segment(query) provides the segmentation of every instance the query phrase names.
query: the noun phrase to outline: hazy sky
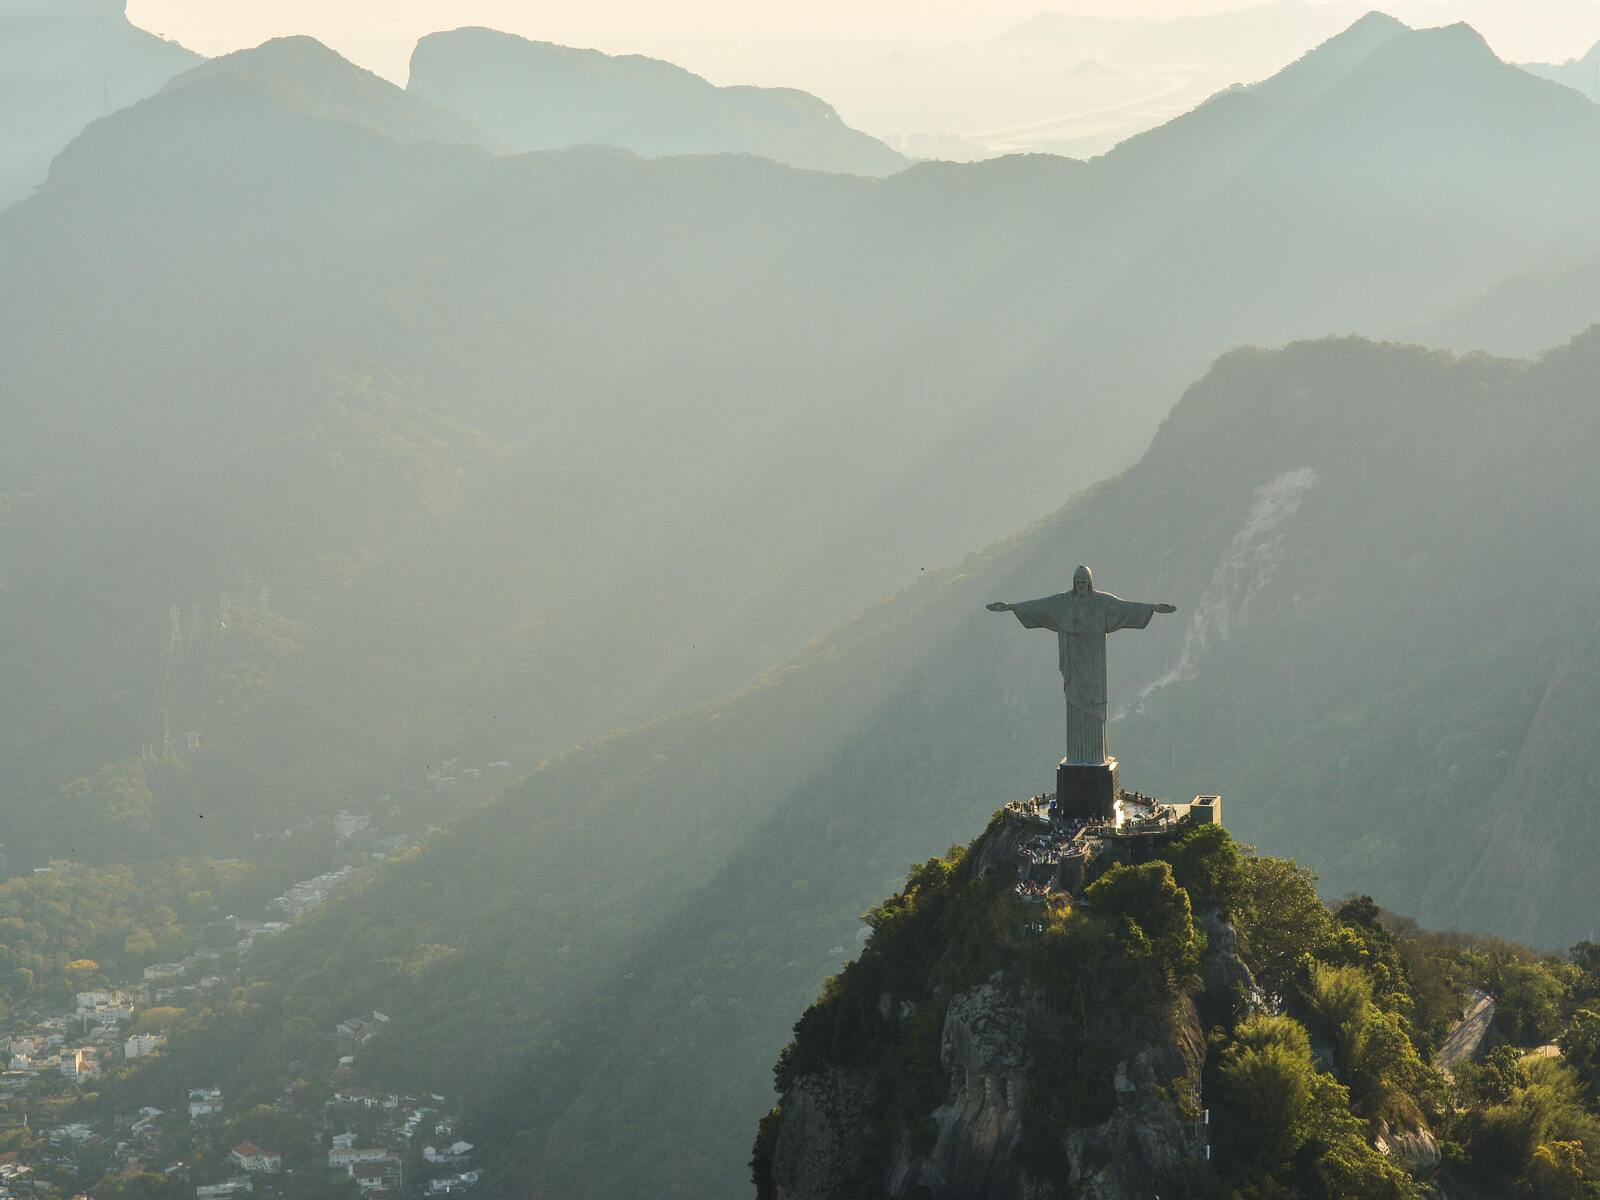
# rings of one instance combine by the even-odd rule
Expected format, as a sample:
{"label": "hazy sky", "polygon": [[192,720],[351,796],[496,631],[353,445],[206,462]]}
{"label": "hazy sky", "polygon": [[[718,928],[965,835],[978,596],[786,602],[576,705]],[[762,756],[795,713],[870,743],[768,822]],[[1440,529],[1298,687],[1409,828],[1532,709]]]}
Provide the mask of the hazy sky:
{"label": "hazy sky", "polygon": [[[478,23],[544,40],[679,58],[703,71],[713,62],[733,66],[742,50],[759,56],[752,67],[772,69],[772,47],[781,42],[797,62],[825,47],[912,45],[948,40],[991,37],[1044,8],[1090,14],[1158,17],[1250,7],[1248,0],[810,0],[802,5],[786,0],[412,0],[129,0],[129,15],[137,24],[214,55],[287,33],[310,33],[371,69],[402,82],[412,45],[422,33]],[[783,79],[749,78],[737,82],[783,83]]]}
{"label": "hazy sky", "polygon": [[[786,58],[799,66],[808,57],[855,44],[864,50],[991,37],[1042,9],[1111,16],[1164,17],[1250,7],[1250,0],[807,0],[571,0],[128,0],[129,17],[140,25],[213,55],[289,33],[311,33],[367,67],[402,82],[414,40],[426,32],[479,23],[545,40],[677,57],[702,71],[733,71],[747,54],[751,70],[781,70]],[[1515,38],[1522,46],[1505,45],[1501,53],[1526,54],[1538,47],[1546,57],[1577,55],[1587,48],[1572,41],[1583,25],[1582,11],[1600,9],[1592,0],[1439,0],[1440,12],[1474,21],[1496,47]],[[782,79],[752,78],[717,82],[783,83]]]}
{"label": "hazy sky", "polygon": [[[1128,62],[1113,58],[1117,78],[1100,82],[1066,79],[1062,66],[1110,52],[1105,47],[1052,45],[1036,54],[996,52],[994,39],[1042,10],[1157,19],[1252,7],[1250,0],[807,0],[403,0],[127,0],[133,22],[213,56],[286,34],[310,34],[360,64],[404,85],[413,45],[424,33],[481,24],[541,40],[669,59],[720,84],[782,85],[808,90],[835,105],[846,121],[892,141],[901,136],[955,138],[988,151],[1041,149],[1079,155],[1097,153],[1124,136],[1171,118],[1221,87],[1264,77],[1310,48],[1310,44],[1213,44],[1193,61]],[[1510,61],[1559,61],[1582,53],[1600,33],[1600,0],[1370,0],[1416,26],[1468,20]],[[1366,7],[1357,0],[1322,0],[1341,5],[1321,36],[1329,36]],[[898,144],[913,153],[960,157],[949,145]],[[1007,130],[1045,128],[1016,141]]]}

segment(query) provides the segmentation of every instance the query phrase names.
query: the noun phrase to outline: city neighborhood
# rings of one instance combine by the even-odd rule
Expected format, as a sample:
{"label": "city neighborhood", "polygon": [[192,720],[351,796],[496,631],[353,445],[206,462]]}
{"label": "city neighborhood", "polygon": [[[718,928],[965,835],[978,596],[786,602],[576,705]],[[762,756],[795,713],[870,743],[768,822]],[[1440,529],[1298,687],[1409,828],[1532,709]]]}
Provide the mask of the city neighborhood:
{"label": "city neighborhood", "polygon": [[[348,864],[296,883],[266,904],[261,920],[230,915],[203,932],[202,944],[181,960],[148,964],[134,978],[77,991],[61,1000],[12,1009],[0,1025],[5,1070],[0,1075],[0,1200],[70,1200],[79,1196],[178,1197],[212,1200],[235,1196],[391,1200],[465,1194],[479,1184],[475,1145],[463,1136],[459,1102],[440,1094],[401,1094],[357,1084],[361,1050],[383,1034],[390,1018],[381,1011],[351,1013],[323,1030],[334,1053],[269,1103],[239,1101],[214,1078],[175,1080],[165,1105],[117,1103],[141,1068],[156,1067],[166,1051],[171,1022],[186,1010],[229,997],[256,948],[324,904],[356,875],[356,864]],[[373,835],[369,816],[341,812],[334,823],[338,845],[379,859],[397,847]]]}

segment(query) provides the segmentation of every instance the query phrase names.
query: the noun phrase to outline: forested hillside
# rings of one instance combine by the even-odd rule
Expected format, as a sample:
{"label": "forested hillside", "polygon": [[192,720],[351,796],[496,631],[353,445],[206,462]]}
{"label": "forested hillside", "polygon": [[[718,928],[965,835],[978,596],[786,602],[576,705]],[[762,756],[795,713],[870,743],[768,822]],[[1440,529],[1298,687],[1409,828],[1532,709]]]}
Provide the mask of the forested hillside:
{"label": "forested hillside", "polygon": [[[725,695],[874,599],[1053,508],[1134,457],[1179,389],[1225,347],[1360,326],[1377,332],[1482,291],[1600,203],[1600,111],[1568,90],[1498,62],[1468,29],[1420,32],[1371,16],[1267,82],[1226,94],[1089,164],[1035,156],[966,167],[930,163],[875,181],[726,156],[645,160],[607,149],[498,157],[470,144],[475,132],[301,38],[207,63],[146,101],[96,123],[55,161],[47,186],[0,218],[0,579],[0,661],[17,684],[0,695],[6,811],[21,814],[17,865],[73,849],[94,860],[141,856],[174,836],[201,850],[392,791],[436,762],[465,754],[532,765],[578,740]],[[88,841],[64,825],[63,787],[82,797],[104,767],[193,785],[159,788]],[[186,771],[132,764],[148,746]],[[201,799],[219,831],[180,816]]]}
{"label": "forested hillside", "polygon": [[[1062,589],[1081,560],[1108,591],[1177,603],[1179,616],[1111,640],[1114,748],[1129,786],[1174,797],[1223,792],[1231,829],[1268,852],[1318,860],[1330,898],[1360,889],[1435,926],[1496,931],[1554,947],[1586,936],[1596,917],[1586,866],[1598,849],[1590,816],[1592,611],[1600,576],[1590,451],[1600,438],[1591,384],[1600,368],[1600,332],[1530,363],[1341,339],[1230,353],[1184,396],[1140,463],[1015,537],[874,607],[736,699],[567,753],[275,948],[248,1025],[256,1053],[232,1063],[238,1080],[271,1076],[285,1019],[379,1006],[395,1021],[358,1059],[366,1079],[465,1091],[484,1135],[548,1189],[601,1196],[675,1184],[695,1194],[725,1195],[740,1157],[727,1139],[761,1106],[763,1071],[799,1004],[856,943],[856,914],[893,887],[897,865],[959,839],[1002,789],[1024,795],[1048,787],[1062,738],[1054,643],[982,608]],[[220,1026],[195,1044],[193,1061],[215,1071],[240,1027]],[[516,1029],[522,1053],[484,1059],[475,1052],[483,1028]]]}

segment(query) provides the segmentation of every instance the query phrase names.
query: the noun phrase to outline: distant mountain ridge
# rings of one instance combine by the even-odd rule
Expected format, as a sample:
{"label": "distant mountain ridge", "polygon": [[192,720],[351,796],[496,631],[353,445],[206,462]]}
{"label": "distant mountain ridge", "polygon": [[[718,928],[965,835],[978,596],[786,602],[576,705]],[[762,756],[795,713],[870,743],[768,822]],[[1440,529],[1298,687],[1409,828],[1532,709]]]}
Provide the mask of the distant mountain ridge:
{"label": "distant mountain ridge", "polygon": [[795,89],[740,86],[718,87],[672,63],[637,55],[618,56],[534,41],[484,28],[467,28],[423,37],[412,56],[409,92],[484,128],[505,145],[521,151],[555,149],[582,144],[614,145],[650,157],[681,154],[748,153],[807,169],[876,176],[902,169],[908,160],[875,139],[845,125],[828,103]]}
{"label": "distant mountain ridge", "polygon": [[1560,63],[1526,63],[1518,64],[1526,71],[1573,88],[1596,102],[1600,102],[1600,42],[1596,42],[1583,56]]}

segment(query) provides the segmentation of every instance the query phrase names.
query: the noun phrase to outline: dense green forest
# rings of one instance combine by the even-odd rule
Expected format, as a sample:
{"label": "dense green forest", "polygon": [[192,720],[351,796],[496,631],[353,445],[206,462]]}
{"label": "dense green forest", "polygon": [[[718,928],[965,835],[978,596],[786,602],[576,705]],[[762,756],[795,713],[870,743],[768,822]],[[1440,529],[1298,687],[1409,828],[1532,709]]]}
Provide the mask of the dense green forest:
{"label": "dense green forest", "polygon": [[[758,1197],[775,1195],[774,1152],[798,1083],[851,1073],[868,1081],[852,1152],[833,1195],[879,1197],[905,1139],[927,1154],[945,1128],[933,1119],[960,1084],[941,1063],[941,1032],[954,997],[983,987],[1026,1012],[1026,1101],[1013,1167],[1054,1194],[1067,1194],[1097,1168],[1066,1149],[1072,1131],[1103,1125],[1126,1101],[1125,1064],[1148,1046],[1203,1030],[1195,1095],[1171,1083],[1166,1103],[1196,1129],[1203,1108],[1210,1158],[1191,1145],[1172,1171],[1151,1167],[1162,1196],[1419,1200],[1426,1195],[1576,1198],[1600,1193],[1600,1112],[1591,1089],[1597,1080],[1596,1029],[1600,1027],[1600,947],[1584,942],[1568,956],[1541,956],[1505,942],[1428,932],[1359,896],[1328,910],[1315,893],[1316,875],[1294,862],[1243,852],[1219,826],[1198,826],[1140,867],[1110,862],[1076,902],[1058,895],[1040,909],[1014,895],[1015,864],[1005,859],[979,870],[999,819],[977,843],[916,866],[901,893],[868,911],[871,938],[801,1018],[774,1071],[782,1104],[762,1120],[752,1164]],[[1500,998],[1486,1056],[1442,1072],[1430,1065],[1470,993],[1481,988]],[[1245,972],[1201,973],[1208,937],[1232,922]],[[989,1021],[1004,1020],[1007,1004],[992,999]],[[1427,1152],[1379,1151],[1407,1140]],[[817,1137],[815,1120],[797,1135]]]}

